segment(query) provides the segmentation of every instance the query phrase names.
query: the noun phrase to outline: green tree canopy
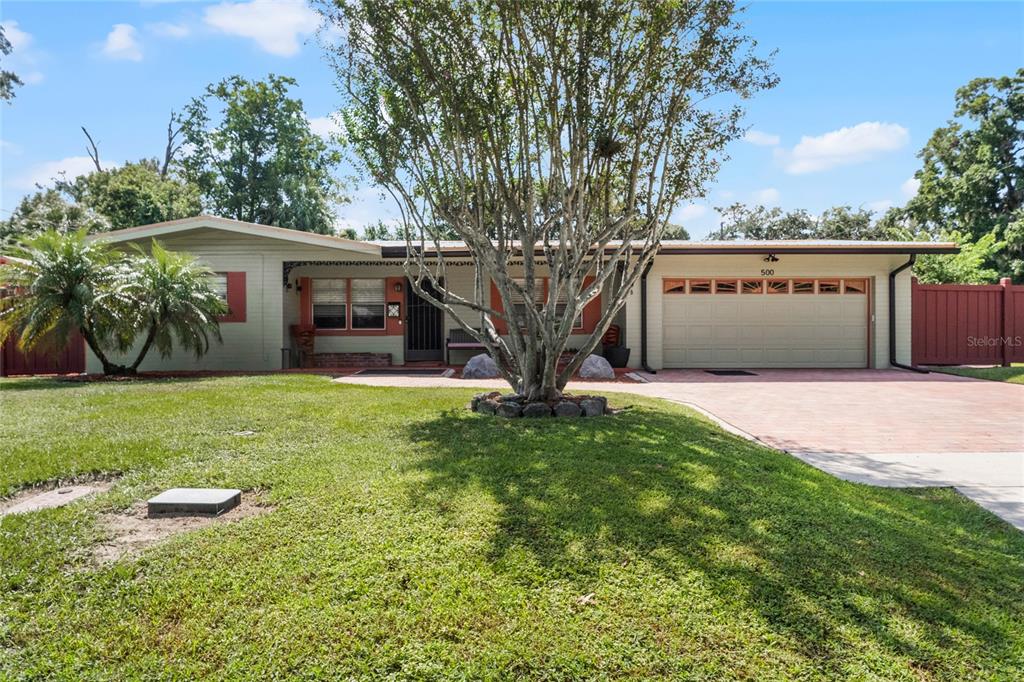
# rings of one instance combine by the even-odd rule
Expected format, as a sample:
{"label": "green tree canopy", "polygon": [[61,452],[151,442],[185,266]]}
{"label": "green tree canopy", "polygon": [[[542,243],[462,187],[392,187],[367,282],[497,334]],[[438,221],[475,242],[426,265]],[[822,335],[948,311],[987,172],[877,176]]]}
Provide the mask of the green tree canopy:
{"label": "green tree canopy", "polygon": [[[14,72],[6,70],[0,70],[0,100],[10,102],[14,97],[14,88],[23,84],[21,80]],[[5,34],[4,28],[0,25],[0,55],[5,57],[12,52],[13,46]]]}
{"label": "green tree canopy", "polygon": [[195,216],[202,210],[198,187],[172,174],[161,174],[159,160],[153,159],[143,160],[107,170],[97,171],[80,176],[72,181],[59,181],[57,186],[80,205],[104,217],[109,221],[110,229],[119,229]]}
{"label": "green tree canopy", "polygon": [[887,230],[876,222],[872,211],[842,206],[829,208],[816,217],[803,209],[784,211],[780,207],[750,206],[735,202],[732,206],[715,208],[723,216],[720,228],[707,236],[711,240],[772,240],[813,239],[856,240],[883,240],[891,238]]}
{"label": "green tree canopy", "polygon": [[990,233],[995,233],[995,243],[1004,242],[1006,248],[988,253],[986,265],[1001,274],[1024,282],[1024,68],[1012,76],[976,79],[956,91],[954,118],[944,127],[937,129],[919,154],[924,166],[915,175],[920,184],[917,194],[905,207],[893,210],[888,220],[912,230],[937,235],[955,231],[975,243]]}
{"label": "green tree canopy", "polygon": [[[736,4],[728,0],[700,2],[490,2],[476,0],[339,0],[319,5],[343,39],[330,51],[346,98],[343,120],[347,137],[366,175],[395,199],[402,210],[403,232],[412,242],[429,243],[448,233],[465,242],[478,271],[472,295],[446,287],[444,256],[428,259],[416,248],[407,266],[416,291],[453,318],[493,356],[504,378],[528,399],[553,399],[598,343],[659,246],[675,207],[702,194],[718,169],[728,143],[742,134],[740,102],[778,81],[738,21]],[[558,365],[580,311],[600,291],[605,300],[600,319],[564,367]],[[501,299],[501,311],[491,304],[491,283]],[[511,333],[499,334],[497,324],[504,324]]]}
{"label": "green tree canopy", "polygon": [[182,165],[185,177],[200,188],[204,205],[215,214],[240,220],[320,233],[333,233],[334,205],[344,199],[340,186],[333,173],[340,161],[340,154],[312,131],[301,101],[289,96],[289,89],[297,84],[294,79],[272,75],[261,81],[251,81],[236,75],[207,87],[205,94],[192,100],[181,119],[184,143]]}
{"label": "green tree canopy", "polygon": [[68,201],[66,197],[59,189],[47,188],[23,197],[15,208],[8,220],[0,222],[0,246],[8,245],[22,237],[40,234],[47,231],[53,231],[62,234],[83,230],[87,233],[102,232],[111,229],[110,220],[88,207]]}

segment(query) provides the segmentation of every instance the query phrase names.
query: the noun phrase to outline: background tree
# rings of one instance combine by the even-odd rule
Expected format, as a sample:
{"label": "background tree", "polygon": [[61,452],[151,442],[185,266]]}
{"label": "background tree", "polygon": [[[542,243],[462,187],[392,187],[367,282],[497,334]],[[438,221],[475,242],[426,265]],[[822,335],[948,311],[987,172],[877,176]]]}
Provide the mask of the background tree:
{"label": "background tree", "polygon": [[[0,100],[11,102],[14,97],[14,87],[23,85],[21,80],[14,72],[6,70],[0,70]],[[0,25],[0,54],[4,57],[8,56],[12,51],[12,45],[5,35],[4,29]]]}
{"label": "background tree", "polygon": [[932,235],[954,230],[975,243],[994,231],[996,243],[1004,242],[1006,248],[988,252],[986,266],[1019,282],[1024,281],[1024,68],[1011,77],[974,79],[956,92],[955,119],[935,131],[919,155],[924,165],[914,176],[921,182],[917,194],[905,207],[892,210],[889,222],[914,230],[923,230]]}
{"label": "background tree", "polygon": [[297,84],[295,80],[270,74],[264,81],[250,81],[237,75],[208,86],[204,95],[195,99],[186,107],[182,121],[182,139],[185,144],[182,162],[185,178],[200,188],[204,205],[215,214],[240,220],[320,233],[333,233],[334,205],[343,199],[340,186],[332,173],[340,161],[340,154],[312,131],[301,101],[288,96],[289,89]]}
{"label": "background tree", "polygon": [[803,209],[783,211],[780,207],[750,206],[735,202],[732,206],[715,208],[722,216],[722,222],[719,228],[708,235],[709,240],[734,240],[823,239],[848,240],[889,240],[889,231],[875,221],[873,212],[865,209],[853,209],[848,206],[831,207],[816,217]]}
{"label": "background tree", "polygon": [[[369,177],[398,201],[410,244],[437,243],[440,227],[464,241],[476,264],[475,290],[469,297],[445,287],[445,258],[429,258],[414,248],[406,265],[416,292],[447,313],[485,346],[510,384],[529,399],[553,399],[594,348],[658,248],[672,210],[683,200],[698,197],[717,170],[726,144],[741,134],[738,100],[777,82],[765,62],[751,54],[753,43],[742,34],[733,2],[674,3],[557,1],[517,3],[435,0],[412,2],[342,0],[321,6],[327,20],[341,29],[342,41],[331,53],[347,100],[343,116],[347,137]],[[557,369],[575,320],[589,300],[603,291],[607,304],[595,329],[562,370]],[[543,304],[515,305],[518,300],[535,301],[549,276]],[[502,311],[490,304],[491,282],[500,294]],[[511,333],[500,337],[494,321],[503,319]],[[711,106],[718,95],[727,95],[721,109]],[[520,260],[524,281],[517,281]]]}
{"label": "background tree", "polygon": [[127,163],[122,166],[80,176],[69,182],[65,180],[57,182],[57,188],[72,198],[79,204],[109,220],[109,229],[118,229],[195,216],[202,212],[199,188],[171,173],[161,172],[161,163],[156,159],[144,159],[136,163]]}
{"label": "background tree", "polygon": [[62,192],[54,188],[47,188],[23,197],[13,211],[9,219],[5,221],[0,221],[0,247],[9,246],[19,239],[49,231],[64,234],[82,230],[88,233],[102,232],[111,229],[110,221],[90,208],[67,200]]}

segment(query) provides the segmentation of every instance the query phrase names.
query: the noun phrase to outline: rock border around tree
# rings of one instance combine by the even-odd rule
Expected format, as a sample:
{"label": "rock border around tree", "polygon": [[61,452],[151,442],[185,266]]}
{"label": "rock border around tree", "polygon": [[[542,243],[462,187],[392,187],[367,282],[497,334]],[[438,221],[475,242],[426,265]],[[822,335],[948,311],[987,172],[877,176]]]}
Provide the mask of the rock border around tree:
{"label": "rock border around tree", "polygon": [[510,419],[524,418],[528,419],[553,417],[568,418],[595,417],[616,413],[607,407],[607,398],[602,396],[582,395],[563,395],[560,400],[546,401],[527,401],[523,396],[516,394],[503,394],[497,391],[476,394],[471,400],[469,407],[473,412]]}

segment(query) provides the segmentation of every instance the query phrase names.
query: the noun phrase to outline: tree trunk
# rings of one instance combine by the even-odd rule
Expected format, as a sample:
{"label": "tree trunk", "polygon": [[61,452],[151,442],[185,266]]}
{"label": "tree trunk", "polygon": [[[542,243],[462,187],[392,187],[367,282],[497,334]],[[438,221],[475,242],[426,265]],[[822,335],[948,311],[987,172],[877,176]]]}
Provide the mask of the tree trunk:
{"label": "tree trunk", "polygon": [[157,331],[157,326],[153,323],[149,329],[146,339],[138,355],[133,363],[128,367],[128,371],[132,374],[136,374],[139,366],[147,354],[155,338]]}
{"label": "tree trunk", "polygon": [[113,363],[109,360],[96,340],[91,330],[81,328],[80,332],[92,352],[100,361],[104,375],[123,375],[129,373],[129,369],[124,366]]}

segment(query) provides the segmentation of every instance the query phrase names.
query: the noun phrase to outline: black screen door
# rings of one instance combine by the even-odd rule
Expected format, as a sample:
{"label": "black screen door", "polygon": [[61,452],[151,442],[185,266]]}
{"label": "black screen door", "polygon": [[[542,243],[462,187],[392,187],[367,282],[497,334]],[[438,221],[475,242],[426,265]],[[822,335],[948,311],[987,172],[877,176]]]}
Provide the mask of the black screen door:
{"label": "black screen door", "polygon": [[[444,358],[443,312],[419,296],[407,281],[406,286],[407,295],[406,300],[405,361],[440,361]],[[428,281],[424,280],[421,287],[428,293],[433,293],[433,287]]]}

